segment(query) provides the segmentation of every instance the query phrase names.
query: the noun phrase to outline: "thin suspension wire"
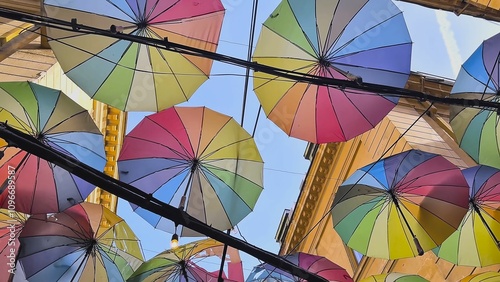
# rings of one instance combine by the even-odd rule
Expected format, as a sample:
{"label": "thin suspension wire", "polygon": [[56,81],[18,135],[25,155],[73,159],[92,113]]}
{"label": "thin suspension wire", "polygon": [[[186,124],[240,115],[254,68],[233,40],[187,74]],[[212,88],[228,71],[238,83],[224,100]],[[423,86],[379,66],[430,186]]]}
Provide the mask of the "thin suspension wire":
{"label": "thin suspension wire", "polygon": [[[251,20],[250,26],[248,47],[247,56],[247,61],[250,61],[252,56],[253,48],[252,49],[253,44],[255,31],[257,10],[258,4],[258,0],[254,0],[253,2]],[[244,123],[246,104],[248,93],[248,88],[250,72],[250,67],[246,67],[244,87],[243,97],[242,101],[241,120],[240,124],[243,128]],[[228,245],[224,244],[222,255],[220,268],[218,278],[218,282],[224,282],[222,277]],[[238,169],[238,161],[236,164],[235,173]],[[229,228],[226,233],[229,235],[231,230]],[[256,123],[259,121],[257,119]],[[254,137],[252,134],[252,138]]]}
{"label": "thin suspension wire", "polygon": [[[409,131],[431,108],[434,104],[432,102],[427,109],[421,114],[418,117],[400,136],[396,139],[390,147],[386,149],[378,159],[374,162],[372,164],[356,182],[352,185],[351,189],[353,189],[366,174],[374,167],[377,162],[381,161],[384,157]],[[300,245],[325,218],[330,215],[333,208],[333,204],[332,207],[323,215],[299,241],[287,254],[283,256],[285,258],[293,254]],[[270,275],[278,268],[274,267],[273,270],[269,271],[268,274],[264,280],[270,277]]]}
{"label": "thin suspension wire", "polygon": [[[253,46],[255,32],[256,20],[258,4],[258,0],[254,0],[253,3],[252,11],[252,15],[250,27],[249,41],[248,44],[247,61],[251,61],[253,50],[252,46]],[[245,125],[244,124],[245,113],[247,97],[248,95],[248,88],[250,72],[250,67],[246,67],[245,78],[242,108],[241,121],[241,126]]]}

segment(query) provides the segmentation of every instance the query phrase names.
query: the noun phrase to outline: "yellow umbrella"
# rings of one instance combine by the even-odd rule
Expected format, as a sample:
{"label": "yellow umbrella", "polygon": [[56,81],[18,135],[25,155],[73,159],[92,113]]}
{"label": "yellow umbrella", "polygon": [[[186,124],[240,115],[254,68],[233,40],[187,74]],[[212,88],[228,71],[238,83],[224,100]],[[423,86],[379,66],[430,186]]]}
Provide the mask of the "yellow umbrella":
{"label": "yellow umbrella", "polygon": [[359,282],[427,282],[429,281],[425,279],[418,275],[414,274],[409,274],[399,273],[393,272],[395,273],[390,273],[371,276],[364,279]]}
{"label": "yellow umbrella", "polygon": [[500,273],[496,272],[485,272],[483,273],[477,274],[473,274],[466,277],[459,281],[462,282],[496,282],[500,281]]}

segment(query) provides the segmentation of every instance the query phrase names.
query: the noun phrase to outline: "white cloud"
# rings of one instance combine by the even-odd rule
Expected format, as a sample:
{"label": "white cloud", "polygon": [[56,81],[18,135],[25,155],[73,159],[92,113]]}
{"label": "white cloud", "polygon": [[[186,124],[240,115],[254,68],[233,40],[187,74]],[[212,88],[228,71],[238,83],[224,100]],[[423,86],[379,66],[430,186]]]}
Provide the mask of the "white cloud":
{"label": "white cloud", "polygon": [[461,57],[459,46],[456,40],[455,35],[452,29],[452,25],[450,21],[447,17],[447,13],[443,11],[437,10],[435,12],[440,31],[444,42],[453,73],[455,77],[457,76],[461,66],[463,62],[462,55]]}

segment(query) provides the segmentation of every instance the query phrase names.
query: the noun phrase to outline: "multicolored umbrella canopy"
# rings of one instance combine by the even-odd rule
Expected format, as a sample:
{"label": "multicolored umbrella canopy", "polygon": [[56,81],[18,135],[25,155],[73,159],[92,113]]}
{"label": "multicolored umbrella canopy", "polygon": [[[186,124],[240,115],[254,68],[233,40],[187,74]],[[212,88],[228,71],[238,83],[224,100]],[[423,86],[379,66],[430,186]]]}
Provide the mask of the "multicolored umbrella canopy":
{"label": "multicolored umbrella canopy", "polygon": [[[41,142],[64,154],[72,157],[98,170],[103,170],[106,162],[103,137],[88,111],[69,98],[60,91],[42,86],[29,82],[0,82],[0,122],[5,122],[10,126],[30,135],[36,138]],[[15,190],[15,210],[27,214],[48,213],[59,212],[84,200],[91,192],[96,187],[63,169],[36,156],[9,145],[4,140],[0,138],[0,151],[4,150],[4,156],[0,160],[0,206],[8,210],[10,190]],[[11,174],[15,174],[15,179],[7,179]]]}
{"label": "multicolored umbrella canopy", "polygon": [[462,265],[479,267],[483,267],[500,263],[500,170],[489,166],[479,165],[462,171],[470,187],[470,202],[468,211],[457,230],[446,240],[441,245],[437,253],[438,256],[457,265]]}
{"label": "multicolored umbrella canopy", "polygon": [[467,183],[459,168],[442,156],[417,150],[410,150],[378,161],[357,170],[340,186],[335,196],[332,208],[333,224],[335,229],[346,244],[353,249],[367,256],[388,259],[396,259],[416,256],[439,245],[456,230],[467,211],[469,191]]}
{"label": "multicolored umbrella canopy", "polygon": [[[91,97],[119,109],[127,111],[158,111],[188,100],[202,83],[207,80],[211,70],[212,60],[204,58],[170,51],[125,40],[52,28],[47,28],[47,34],[50,45],[67,76]],[[209,51],[216,51],[224,15],[224,8],[220,0],[191,1],[187,0],[164,1],[152,0],[89,0],[85,1],[75,0],[44,0],[44,10],[47,16],[66,21],[76,19],[79,24],[108,30],[113,24],[121,33],[169,41]]]}
{"label": "multicolored umbrella canopy", "polygon": [[[299,252],[285,256],[285,259],[305,270],[311,273],[313,273],[330,281],[345,282],[349,282],[353,281],[346,270],[328,259],[324,257],[300,252]],[[273,281],[282,282],[280,281],[287,282],[304,281],[303,280],[268,264],[264,263],[259,265],[254,268],[246,280],[246,282],[269,282]]]}
{"label": "multicolored umbrella canopy", "polygon": [[[283,0],[263,25],[253,57],[253,61],[286,70],[322,77],[349,80],[355,80],[403,88],[409,76],[412,43],[401,11],[389,0],[361,0],[319,1]],[[254,90],[268,118],[289,135],[309,142],[320,143],[346,141],[371,129],[380,122],[397,103],[399,99],[359,90],[314,85],[281,78],[259,72],[254,74]]]}
{"label": "multicolored umbrella canopy", "polygon": [[392,273],[386,273],[388,274],[383,274],[371,276],[361,280],[360,282],[429,282],[429,281],[416,274]]}
{"label": "multicolored umbrella canopy", "polygon": [[500,281],[500,273],[496,272],[485,272],[483,273],[470,275],[459,281],[461,282],[495,282]]}
{"label": "multicolored umbrella canopy", "polygon": [[44,215],[34,215],[29,218],[19,238],[22,245],[19,255],[19,260],[28,281],[79,281],[83,282],[92,281],[123,281],[135,271],[143,261],[142,251],[138,240],[128,225],[119,217],[111,211],[101,205],[84,202],[68,209],[61,213]]}
{"label": "multicolored umbrella canopy", "polygon": [[17,254],[20,248],[20,243],[18,239],[20,233],[28,217],[25,214],[6,209],[0,209],[0,264],[4,270],[0,275],[0,281],[12,281],[8,279],[15,273]]}
{"label": "multicolored umbrella canopy", "polygon": [[[209,282],[211,281],[216,282],[218,278],[218,274],[212,273],[204,269],[201,264],[206,261],[211,257],[221,257],[223,248],[223,244],[212,239],[205,239],[182,245],[175,249],[164,251],[141,265],[126,282],[178,282],[198,281]],[[233,269],[229,269],[230,277],[222,279],[224,281],[243,281],[243,270],[241,261],[237,262],[228,262]],[[236,277],[239,278],[232,280],[231,277],[232,271],[237,272]],[[228,247],[228,254],[236,252],[238,250]],[[214,263],[214,261],[210,261],[207,263]],[[219,266],[220,262],[215,265]]]}
{"label": "multicolored umbrella canopy", "polygon": [[[450,123],[455,134],[456,139],[461,148],[465,151],[479,164],[500,168],[500,151],[499,147],[500,141],[500,128],[498,124],[499,115],[495,109],[475,108],[454,105],[450,107]],[[465,62],[462,66],[451,92],[451,98],[458,98],[485,100],[495,102],[499,102],[500,88],[500,33],[483,42],[469,58]]]}
{"label": "multicolored umbrella canopy", "polygon": [[[125,137],[124,144],[118,162],[120,180],[133,185],[160,200],[171,205],[185,207],[187,213],[213,227],[222,230],[230,229],[252,211],[263,188],[263,161],[252,137],[232,118],[204,107],[173,107],[158,113],[147,116]],[[156,228],[174,233],[177,229],[174,223],[133,204],[133,210]],[[202,236],[183,227],[180,236]]]}

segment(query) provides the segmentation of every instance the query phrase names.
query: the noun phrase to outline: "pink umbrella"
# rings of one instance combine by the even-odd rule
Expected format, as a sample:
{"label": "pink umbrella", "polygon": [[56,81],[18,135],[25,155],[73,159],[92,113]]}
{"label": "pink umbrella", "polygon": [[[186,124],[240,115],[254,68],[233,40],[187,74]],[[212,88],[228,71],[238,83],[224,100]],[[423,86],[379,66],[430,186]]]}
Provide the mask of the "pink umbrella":
{"label": "pink umbrella", "polygon": [[[352,282],[353,280],[345,269],[324,257],[300,252],[296,253],[285,257],[287,260],[307,271],[318,275],[330,281],[345,282]],[[264,263],[257,266],[253,269],[246,281],[246,282],[269,281],[291,282],[300,281],[305,281],[286,272],[268,264]]]}

